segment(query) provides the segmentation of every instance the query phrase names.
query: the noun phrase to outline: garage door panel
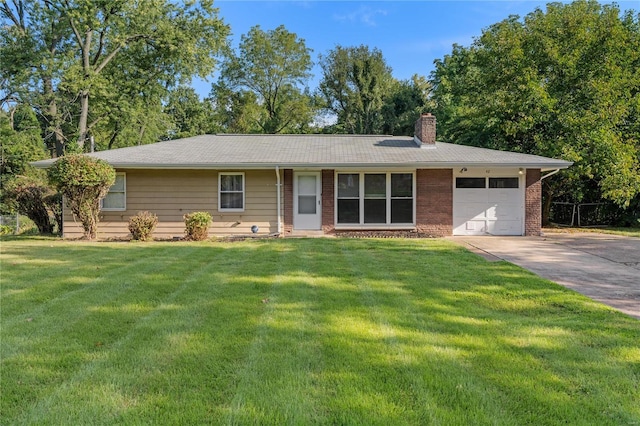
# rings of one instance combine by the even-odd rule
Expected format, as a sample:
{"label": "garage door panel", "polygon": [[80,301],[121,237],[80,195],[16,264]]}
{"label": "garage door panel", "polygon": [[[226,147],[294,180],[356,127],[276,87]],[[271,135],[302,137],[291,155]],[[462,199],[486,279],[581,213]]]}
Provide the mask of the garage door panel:
{"label": "garage door panel", "polygon": [[486,217],[490,219],[510,220],[514,220],[518,221],[521,219],[521,215],[519,213],[519,206],[516,204],[500,204],[498,205],[494,205],[486,210]]}
{"label": "garage door panel", "polygon": [[486,220],[472,220],[457,222],[454,219],[454,235],[483,235],[487,233]]}
{"label": "garage door panel", "polygon": [[503,202],[517,203],[517,201],[521,193],[518,189],[504,190],[489,189],[487,192],[487,200],[492,203],[498,202],[502,203]]}
{"label": "garage door panel", "polygon": [[495,221],[487,221],[487,232],[492,235],[521,235],[521,221],[513,220],[497,220]]}
{"label": "garage door panel", "polygon": [[487,207],[485,203],[481,204],[475,203],[477,204],[465,204],[460,214],[460,218],[465,218],[469,220],[474,219],[481,219],[486,218]]}
{"label": "garage door panel", "polygon": [[457,194],[459,198],[465,200],[465,203],[487,203],[488,199],[487,191],[483,189],[456,189]]}

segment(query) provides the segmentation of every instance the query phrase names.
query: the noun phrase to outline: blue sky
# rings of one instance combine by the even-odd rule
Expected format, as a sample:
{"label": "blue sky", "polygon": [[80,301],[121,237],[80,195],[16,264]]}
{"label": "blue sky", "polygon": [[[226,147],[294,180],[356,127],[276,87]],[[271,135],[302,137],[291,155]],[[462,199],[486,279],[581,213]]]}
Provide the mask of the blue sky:
{"label": "blue sky", "polygon": [[[274,29],[281,24],[305,40],[307,47],[313,49],[312,58],[317,63],[318,54],[324,54],[337,45],[352,46],[363,45],[380,48],[396,79],[408,79],[414,74],[428,76],[433,69],[433,61],[449,53],[453,44],[469,45],[485,28],[514,14],[522,17],[539,7],[544,10],[547,1],[322,1],[253,1],[219,0],[214,3],[219,10],[219,15],[231,28],[233,45],[237,46],[241,35],[247,33],[252,26],[260,25],[263,30]],[[193,85],[201,96],[206,96],[210,90],[210,82],[217,77],[213,75],[209,82],[194,81]],[[321,72],[317,64],[313,70],[314,77],[310,82],[310,88],[315,89],[321,77]],[[639,1],[619,1],[621,9],[637,8]]]}

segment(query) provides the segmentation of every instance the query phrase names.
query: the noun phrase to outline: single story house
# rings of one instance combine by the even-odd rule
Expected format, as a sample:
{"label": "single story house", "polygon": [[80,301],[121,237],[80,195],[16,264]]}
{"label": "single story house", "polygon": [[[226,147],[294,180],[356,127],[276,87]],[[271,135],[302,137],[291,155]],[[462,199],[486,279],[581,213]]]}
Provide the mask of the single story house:
{"label": "single story house", "polygon": [[[116,181],[103,201],[98,238],[129,236],[128,219],[139,211],[146,210],[156,214],[159,220],[154,237],[170,238],[184,235],[183,214],[195,211],[208,211],[213,217],[210,235],[249,235],[257,229],[258,234],[279,234],[283,236],[311,234],[334,234],[346,231],[411,231],[430,236],[466,235],[539,235],[541,227],[541,181],[546,177],[570,166],[570,162],[545,157],[436,142],[436,118],[430,114],[424,114],[416,121],[414,138],[377,135],[206,135],[87,154],[105,160],[117,170]],[[78,237],[82,235],[82,226],[65,206],[63,237]],[[37,167],[47,167],[53,160],[34,163]]]}

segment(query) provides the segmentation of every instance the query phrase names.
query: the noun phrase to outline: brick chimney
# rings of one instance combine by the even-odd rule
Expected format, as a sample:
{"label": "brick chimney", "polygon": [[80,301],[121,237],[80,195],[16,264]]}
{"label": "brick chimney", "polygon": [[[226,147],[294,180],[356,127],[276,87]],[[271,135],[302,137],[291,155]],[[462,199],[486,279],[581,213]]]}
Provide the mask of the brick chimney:
{"label": "brick chimney", "polygon": [[423,113],[415,124],[415,133],[414,140],[418,146],[426,148],[435,148],[436,136],[436,117],[429,113]]}

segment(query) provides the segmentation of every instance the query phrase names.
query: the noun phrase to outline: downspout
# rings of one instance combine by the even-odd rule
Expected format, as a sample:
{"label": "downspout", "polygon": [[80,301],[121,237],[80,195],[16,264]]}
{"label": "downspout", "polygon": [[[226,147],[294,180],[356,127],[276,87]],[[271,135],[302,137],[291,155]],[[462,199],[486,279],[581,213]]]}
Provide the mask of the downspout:
{"label": "downspout", "polygon": [[544,180],[544,179],[549,177],[559,172],[562,169],[556,169],[545,175],[541,176],[540,181]]}
{"label": "downspout", "polygon": [[277,233],[281,235],[281,182],[280,177],[279,166],[276,166],[275,170],[277,182],[276,184],[277,190]]}

